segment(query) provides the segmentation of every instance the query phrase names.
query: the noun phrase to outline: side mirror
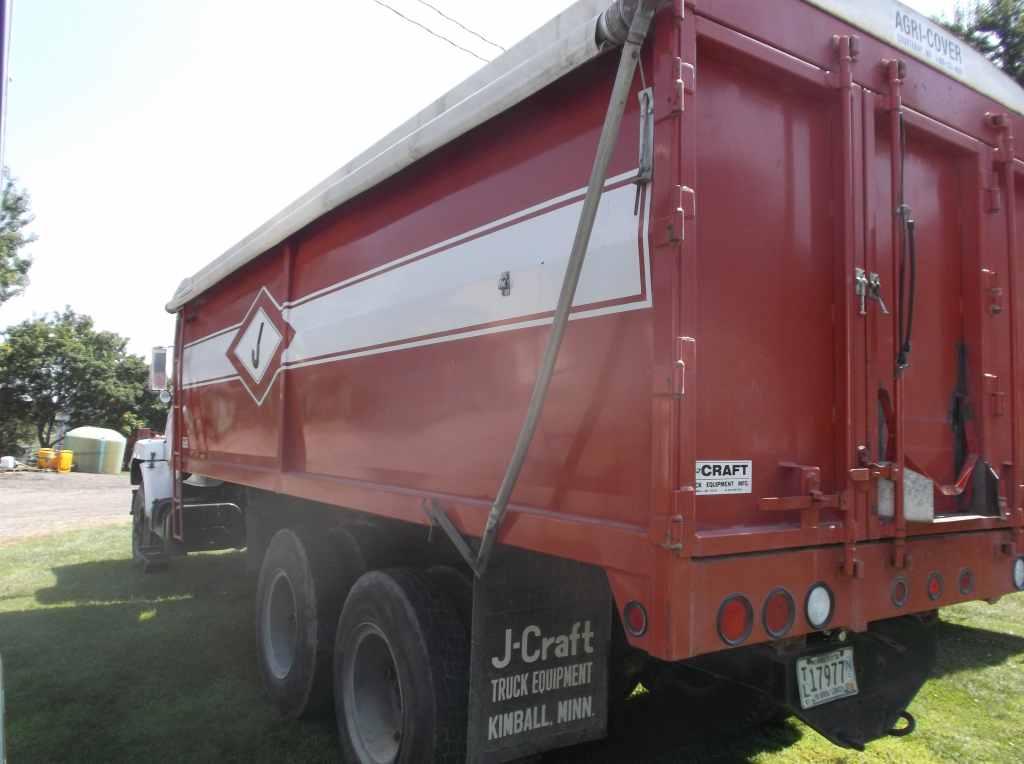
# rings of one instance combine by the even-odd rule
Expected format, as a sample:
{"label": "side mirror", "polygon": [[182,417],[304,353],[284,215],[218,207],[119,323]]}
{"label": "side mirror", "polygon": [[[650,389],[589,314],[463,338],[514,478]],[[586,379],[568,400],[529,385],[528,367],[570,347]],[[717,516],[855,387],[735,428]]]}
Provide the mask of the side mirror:
{"label": "side mirror", "polygon": [[152,351],[149,379],[149,388],[153,391],[163,391],[167,389],[168,385],[168,352],[166,347],[154,347]]}

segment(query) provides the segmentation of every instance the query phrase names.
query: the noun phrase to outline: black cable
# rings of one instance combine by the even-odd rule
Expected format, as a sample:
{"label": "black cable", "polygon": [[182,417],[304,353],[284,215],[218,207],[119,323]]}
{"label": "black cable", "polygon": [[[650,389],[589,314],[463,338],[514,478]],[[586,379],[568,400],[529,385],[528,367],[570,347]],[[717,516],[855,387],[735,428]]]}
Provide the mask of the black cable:
{"label": "black cable", "polygon": [[432,10],[443,18],[449,21],[473,36],[490,45],[497,48],[503,52],[506,52],[506,48],[492,41],[486,37],[463,24],[456,19],[448,15],[438,8],[425,0],[416,0],[421,4]]}
{"label": "black cable", "polygon": [[908,368],[916,297],[916,224],[910,215],[911,211],[905,200],[905,170],[907,137],[904,116],[901,110],[899,117],[900,171],[899,203],[897,210],[902,222],[900,234],[900,250],[898,331],[899,343],[896,366],[898,371]]}
{"label": "black cable", "polygon": [[381,0],[371,0],[376,4],[390,11],[407,22],[419,28],[433,36],[464,52],[469,54],[486,63],[491,63],[488,59],[484,58],[473,51],[458,44],[421,23],[410,18],[391,6]]}
{"label": "black cable", "polygon": [[907,314],[904,339],[901,350],[902,362],[901,369],[909,365],[909,357],[911,350],[911,341],[913,328],[916,297],[916,277],[917,265],[915,232],[916,222],[909,217],[906,221],[907,253],[909,264],[909,300],[907,306]]}

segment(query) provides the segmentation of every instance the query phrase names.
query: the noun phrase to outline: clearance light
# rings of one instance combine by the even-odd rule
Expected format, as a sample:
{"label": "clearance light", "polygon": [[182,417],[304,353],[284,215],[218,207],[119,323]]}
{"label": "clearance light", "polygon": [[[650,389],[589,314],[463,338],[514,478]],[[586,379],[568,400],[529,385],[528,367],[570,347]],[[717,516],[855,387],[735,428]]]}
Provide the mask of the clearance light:
{"label": "clearance light", "polygon": [[762,622],[766,632],[773,638],[777,639],[786,635],[792,627],[796,617],[796,606],[792,595],[784,589],[778,588],[771,592],[766,599],[762,611]]}
{"label": "clearance light", "polygon": [[623,609],[623,622],[625,627],[629,634],[635,637],[643,636],[646,632],[648,627],[648,617],[644,607],[639,601],[629,601]]}
{"label": "clearance light", "polygon": [[897,577],[893,582],[891,586],[891,600],[893,605],[897,608],[901,608],[905,606],[909,597],[909,588],[906,579],[902,577]]}
{"label": "clearance light", "polygon": [[927,593],[930,600],[935,601],[941,597],[943,592],[943,580],[941,575],[937,572],[932,572],[929,576],[927,583]]}
{"label": "clearance light", "polygon": [[970,569],[966,568],[960,571],[958,579],[958,587],[961,595],[967,596],[973,593],[975,586],[975,581],[973,572]]}
{"label": "clearance light", "polygon": [[722,604],[718,613],[717,624],[719,636],[726,644],[737,645],[745,641],[749,636],[753,627],[754,613],[750,601],[743,595],[736,594],[728,597]]}
{"label": "clearance light", "polygon": [[1013,567],[1013,580],[1015,587],[1019,590],[1024,591],[1024,557],[1020,557],[1015,560]]}
{"label": "clearance light", "polygon": [[833,615],[834,599],[831,590],[823,583],[817,583],[809,590],[805,604],[806,616],[809,624],[816,630],[823,629],[830,621]]}

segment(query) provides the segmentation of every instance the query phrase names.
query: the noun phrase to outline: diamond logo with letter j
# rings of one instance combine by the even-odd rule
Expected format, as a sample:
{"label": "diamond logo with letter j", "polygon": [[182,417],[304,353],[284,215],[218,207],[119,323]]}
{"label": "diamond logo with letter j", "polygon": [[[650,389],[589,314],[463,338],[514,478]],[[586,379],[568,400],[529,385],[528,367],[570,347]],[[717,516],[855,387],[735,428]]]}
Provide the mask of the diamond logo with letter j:
{"label": "diamond logo with letter j", "polygon": [[284,351],[293,336],[294,332],[283,316],[281,308],[266,288],[262,288],[249,309],[234,339],[227,350],[229,361],[238,372],[241,381],[258,405],[262,404],[281,366]]}

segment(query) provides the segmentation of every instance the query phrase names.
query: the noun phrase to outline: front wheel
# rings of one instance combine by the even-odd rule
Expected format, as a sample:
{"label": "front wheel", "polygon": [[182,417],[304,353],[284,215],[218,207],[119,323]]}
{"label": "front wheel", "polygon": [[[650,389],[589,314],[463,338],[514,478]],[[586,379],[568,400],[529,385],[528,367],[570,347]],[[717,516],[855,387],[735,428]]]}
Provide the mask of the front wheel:
{"label": "front wheel", "polygon": [[368,572],[352,587],[339,621],[334,654],[334,691],[338,731],[343,760],[361,764],[417,764],[422,761],[449,764],[465,761],[469,656],[466,630],[448,593],[431,575],[411,568]]}
{"label": "front wheel", "polygon": [[141,551],[146,542],[147,524],[144,511],[145,504],[144,489],[140,484],[133,492],[131,506],[132,524],[131,545],[132,562],[140,565],[145,562],[145,558]]}

